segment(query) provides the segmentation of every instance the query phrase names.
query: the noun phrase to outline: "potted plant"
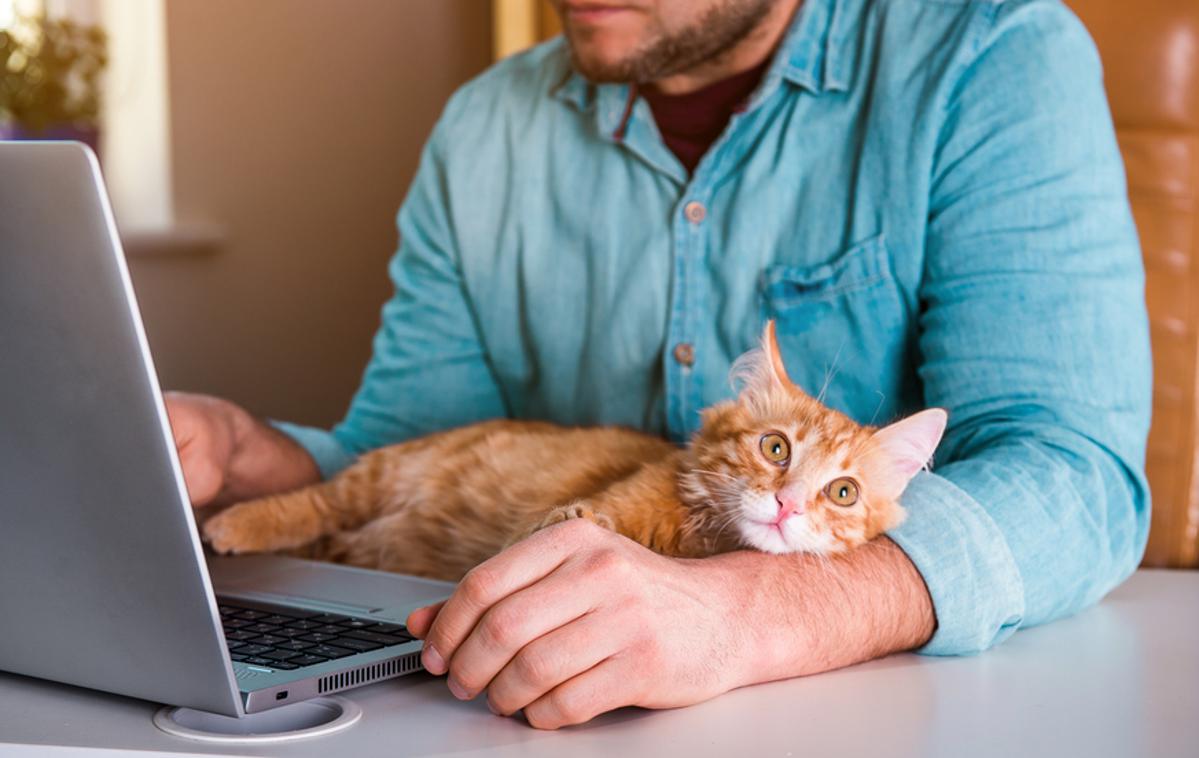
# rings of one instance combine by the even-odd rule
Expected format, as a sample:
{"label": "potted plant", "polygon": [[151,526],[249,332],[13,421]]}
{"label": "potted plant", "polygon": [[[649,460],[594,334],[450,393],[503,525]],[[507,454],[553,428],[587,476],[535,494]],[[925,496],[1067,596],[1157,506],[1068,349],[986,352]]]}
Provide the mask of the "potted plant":
{"label": "potted plant", "polygon": [[39,14],[21,17],[9,28],[0,30],[0,139],[73,139],[82,141],[96,148],[99,134],[100,76],[107,63],[106,36],[101,28]]}

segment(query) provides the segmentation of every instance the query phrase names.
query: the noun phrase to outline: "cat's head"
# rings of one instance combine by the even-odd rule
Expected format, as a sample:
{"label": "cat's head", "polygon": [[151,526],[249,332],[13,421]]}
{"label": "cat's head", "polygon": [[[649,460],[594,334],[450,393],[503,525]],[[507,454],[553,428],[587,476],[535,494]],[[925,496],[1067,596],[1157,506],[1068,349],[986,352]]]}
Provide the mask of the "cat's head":
{"label": "cat's head", "polygon": [[745,383],[738,397],[705,410],[701,429],[692,441],[682,482],[685,497],[692,505],[696,528],[703,533],[735,537],[740,544],[775,553],[794,552],[835,553],[861,544],[902,522],[904,511],[897,501],[912,477],[928,463],[945,429],[947,413],[934,407],[879,429],[863,426],[812,398],[789,379],[779,352],[772,321],[766,327],[761,348],[741,357],[734,366],[734,376]]}

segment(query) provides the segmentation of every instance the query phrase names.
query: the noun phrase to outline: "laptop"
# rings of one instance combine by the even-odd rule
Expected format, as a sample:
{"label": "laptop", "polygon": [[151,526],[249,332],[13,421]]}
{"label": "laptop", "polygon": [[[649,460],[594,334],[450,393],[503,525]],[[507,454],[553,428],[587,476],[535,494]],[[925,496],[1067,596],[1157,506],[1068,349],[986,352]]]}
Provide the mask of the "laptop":
{"label": "laptop", "polygon": [[274,556],[205,559],[151,358],[96,157],[81,143],[0,143],[0,619],[0,670],[230,716],[254,713],[420,670],[420,646],[402,626],[410,610],[446,598],[453,584]]}

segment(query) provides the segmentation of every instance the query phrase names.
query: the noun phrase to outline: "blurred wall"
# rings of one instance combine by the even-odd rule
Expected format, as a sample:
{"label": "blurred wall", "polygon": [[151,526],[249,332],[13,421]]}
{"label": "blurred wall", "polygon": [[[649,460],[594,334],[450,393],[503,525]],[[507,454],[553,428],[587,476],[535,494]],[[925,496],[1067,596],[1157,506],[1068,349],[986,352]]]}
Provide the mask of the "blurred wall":
{"label": "blurred wall", "polygon": [[164,387],[212,393],[233,399],[262,415],[324,425],[338,420],[358,383],[381,306],[391,291],[384,268],[397,243],[394,218],[417,164],[423,143],[451,91],[487,66],[491,53],[490,2],[473,0],[167,0],[166,12],[174,203],[179,221],[215,225],[225,237],[211,252],[192,256],[145,254],[131,259],[132,273]]}

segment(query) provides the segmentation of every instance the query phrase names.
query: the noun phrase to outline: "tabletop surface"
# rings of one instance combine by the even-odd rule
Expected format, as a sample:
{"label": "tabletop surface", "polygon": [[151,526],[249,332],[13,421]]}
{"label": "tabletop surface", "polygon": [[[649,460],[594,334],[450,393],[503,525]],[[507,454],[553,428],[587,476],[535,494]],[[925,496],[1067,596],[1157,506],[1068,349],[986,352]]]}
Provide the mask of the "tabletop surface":
{"label": "tabletop surface", "polygon": [[363,709],[362,720],[341,734],[282,745],[218,747],[169,736],[152,725],[155,704],[0,673],[0,755],[38,755],[35,744],[186,753],[298,756],[448,755],[549,756],[773,755],[972,756],[1199,756],[1199,572],[1140,571],[1097,606],[1069,619],[1021,632],[990,652],[965,659],[901,655],[822,675],[746,688],[690,708],[655,712],[624,708],[585,725],[554,732],[535,731],[519,720],[492,716],[483,702],[459,703],[439,680],[422,673],[343,693]]}

